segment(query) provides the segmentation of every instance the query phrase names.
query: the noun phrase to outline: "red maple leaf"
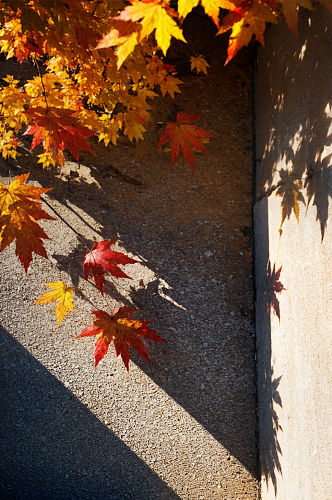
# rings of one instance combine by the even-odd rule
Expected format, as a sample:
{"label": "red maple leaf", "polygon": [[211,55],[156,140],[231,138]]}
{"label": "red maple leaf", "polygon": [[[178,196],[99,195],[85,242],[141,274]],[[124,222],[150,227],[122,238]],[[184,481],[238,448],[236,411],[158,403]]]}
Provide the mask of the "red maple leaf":
{"label": "red maple leaf", "polygon": [[85,139],[96,134],[86,127],[78,124],[78,120],[72,115],[76,112],[70,109],[48,108],[37,107],[29,109],[25,112],[34,118],[30,122],[24,135],[34,135],[31,146],[32,150],[42,142],[44,146],[45,151],[50,152],[54,149],[56,154],[67,147],[77,162],[79,159],[78,148],[93,154],[95,154]]}
{"label": "red maple leaf", "polygon": [[271,264],[269,259],[267,271],[267,286],[266,290],[267,304],[267,311],[269,314],[272,309],[280,321],[280,308],[279,301],[276,294],[282,292],[282,290],[286,290],[283,285],[279,280],[282,268],[282,265],[276,272],[275,267],[275,263],[272,272],[271,269]]}
{"label": "red maple leaf", "polygon": [[120,264],[125,266],[127,264],[133,264],[140,261],[135,260],[120,252],[113,251],[110,247],[115,245],[116,240],[109,240],[107,241],[95,242],[90,253],[86,254],[83,266],[85,279],[87,280],[91,271],[97,287],[103,294],[104,281],[105,283],[104,271],[108,272],[113,276],[120,278],[125,278],[132,279],[124,273],[118,266]]}
{"label": "red maple leaf", "polygon": [[166,127],[164,133],[160,139],[157,146],[165,145],[169,141],[171,141],[171,160],[173,165],[181,150],[184,155],[185,160],[190,166],[193,171],[195,171],[195,164],[194,162],[193,147],[205,154],[210,154],[206,149],[201,139],[214,137],[212,134],[200,128],[193,124],[198,119],[204,115],[202,114],[188,114],[186,110],[177,114],[176,122],[169,122]]}
{"label": "red maple leaf", "polygon": [[95,360],[95,370],[99,362],[105,355],[108,350],[109,345],[113,340],[117,357],[121,355],[123,362],[129,372],[129,367],[130,353],[129,346],[133,347],[141,356],[151,363],[151,361],[146,351],[145,345],[140,338],[145,338],[161,342],[167,342],[157,335],[155,331],[146,326],[151,322],[128,318],[138,309],[126,306],[115,308],[111,315],[101,310],[96,310],[92,311],[96,318],[93,324],[88,326],[78,337],[92,336],[98,335],[95,345],[96,349],[94,354]]}

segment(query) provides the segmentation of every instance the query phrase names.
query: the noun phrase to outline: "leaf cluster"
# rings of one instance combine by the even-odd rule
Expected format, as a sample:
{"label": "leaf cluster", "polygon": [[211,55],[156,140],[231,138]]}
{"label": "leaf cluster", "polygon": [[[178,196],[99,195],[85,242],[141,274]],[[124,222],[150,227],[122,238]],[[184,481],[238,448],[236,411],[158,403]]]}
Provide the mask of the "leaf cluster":
{"label": "leaf cluster", "polygon": [[[42,143],[44,151],[37,156],[43,167],[64,163],[63,151],[67,148],[78,162],[78,149],[92,151],[87,139],[95,134],[100,142],[116,144],[120,133],[126,135],[130,141],[143,139],[151,117],[149,100],[159,95],[174,97],[180,90],[180,82],[173,67],[163,61],[173,37],[186,43],[182,26],[185,19],[199,4],[216,25],[218,35],[231,31],[229,41],[227,63],[254,38],[263,45],[266,23],[276,23],[283,15],[292,31],[297,32],[298,6],[314,10],[310,0],[243,0],[178,0],[176,11],[167,0],[132,0],[126,5],[120,0],[54,0],[3,0],[0,5],[0,50],[8,58],[15,57],[19,62],[28,61],[36,66],[39,75],[25,82],[15,81],[11,75],[4,79],[0,95],[0,152],[5,158],[17,156],[17,133],[26,126],[25,133],[33,135],[32,148]],[[209,66],[203,55],[190,58],[191,69],[206,74]],[[182,152],[191,150],[185,157],[193,169],[192,142],[182,142]],[[324,0],[323,4],[328,10],[332,10],[331,0]],[[221,21],[221,9],[229,12]]]}
{"label": "leaf cluster", "polygon": [[[32,260],[33,251],[44,258],[48,258],[42,239],[49,238],[36,221],[43,220],[56,220],[42,209],[40,196],[51,189],[38,187],[25,184],[30,174],[23,174],[14,179],[8,187],[0,182],[0,252],[16,240],[16,254],[27,273]],[[130,350],[129,346],[134,347],[147,361],[151,362],[140,337],[162,342],[167,342],[157,335],[155,331],[148,328],[149,322],[126,318],[138,309],[126,307],[119,307],[109,315],[104,311],[97,310],[92,313],[98,318],[81,333],[80,337],[98,335],[95,353],[95,367],[107,352],[109,344],[114,341],[116,354],[121,356],[126,367],[129,371]],[[114,250],[115,240],[109,240],[94,243],[91,251],[86,254],[83,265],[84,276],[87,281],[91,272],[97,287],[103,295],[104,292],[105,273],[110,273],[113,277],[131,279],[118,265],[124,266],[139,262],[124,254]],[[34,304],[47,304],[59,301],[55,309],[59,327],[69,310],[73,311],[73,302],[72,295],[75,289],[64,284],[60,279],[57,283],[46,283],[52,290],[41,296]]]}

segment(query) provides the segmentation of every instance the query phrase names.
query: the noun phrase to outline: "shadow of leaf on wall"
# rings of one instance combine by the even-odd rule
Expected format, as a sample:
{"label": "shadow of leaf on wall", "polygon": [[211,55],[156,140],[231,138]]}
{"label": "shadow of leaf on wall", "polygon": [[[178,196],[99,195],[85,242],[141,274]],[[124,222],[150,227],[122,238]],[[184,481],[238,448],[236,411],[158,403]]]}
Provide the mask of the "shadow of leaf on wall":
{"label": "shadow of leaf on wall", "polygon": [[282,431],[282,428],[279,423],[279,419],[275,407],[276,404],[282,408],[282,400],[278,389],[282,376],[273,379],[274,371],[271,366],[271,378],[269,383],[271,391],[271,400],[269,409],[270,417],[267,421],[270,423],[271,428],[268,432],[269,439],[264,440],[261,444],[261,475],[268,484],[269,479],[272,483],[274,488],[275,494],[277,493],[277,483],[276,470],[282,475],[282,469],[280,461],[280,455],[282,455],[282,450],[278,438],[278,431]]}
{"label": "shadow of leaf on wall", "polygon": [[277,270],[275,268],[275,262],[272,271],[271,268],[271,263],[269,259],[267,269],[267,282],[265,294],[266,294],[267,306],[267,311],[268,315],[271,311],[278,317],[280,323],[280,304],[278,299],[277,294],[282,292],[282,290],[286,290],[282,283],[280,281],[280,277],[282,266]]}

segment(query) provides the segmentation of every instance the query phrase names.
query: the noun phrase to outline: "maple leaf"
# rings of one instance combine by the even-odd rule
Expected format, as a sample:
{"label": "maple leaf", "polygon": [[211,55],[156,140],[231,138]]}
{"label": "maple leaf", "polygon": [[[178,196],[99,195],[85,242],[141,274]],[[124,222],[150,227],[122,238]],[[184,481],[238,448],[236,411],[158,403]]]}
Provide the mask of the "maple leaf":
{"label": "maple leaf", "polygon": [[41,220],[56,220],[41,208],[40,195],[51,189],[25,185],[30,174],[24,174],[19,176],[7,187],[0,182],[0,252],[10,245],[16,239],[16,254],[23,266],[26,273],[32,260],[32,251],[47,259],[47,255],[41,239],[49,239],[43,229],[38,225],[36,221]]}
{"label": "maple leaf", "polygon": [[52,189],[53,188],[43,188],[27,185],[25,184],[28,179],[30,174],[28,172],[27,174],[23,174],[17,177],[12,181],[8,187],[0,182],[0,214],[7,210],[10,205],[19,200],[24,201],[28,201],[30,202],[35,200],[40,201],[40,195]]}
{"label": "maple leaf", "polygon": [[184,83],[181,80],[174,77],[170,75],[168,75],[160,81],[160,89],[164,98],[167,92],[168,92],[174,100],[174,96],[175,92],[180,93],[181,93],[180,88],[179,90],[178,84]]}
{"label": "maple leaf", "polygon": [[90,253],[86,254],[83,266],[84,276],[87,281],[91,270],[95,282],[98,289],[103,293],[104,284],[105,280],[104,271],[108,272],[112,275],[118,278],[125,278],[132,279],[124,273],[118,266],[120,264],[124,266],[128,264],[133,264],[140,261],[135,260],[120,252],[117,252],[111,249],[117,241],[115,240],[109,240],[107,241],[95,242]]}
{"label": "maple leaf", "polygon": [[220,8],[228,10],[232,10],[236,9],[236,7],[233,2],[226,0],[201,0],[202,5],[207,15],[211,17],[216,26],[219,28],[219,10]]}
{"label": "maple leaf", "polygon": [[119,69],[127,58],[134,50],[139,41],[139,33],[143,26],[137,22],[125,21],[118,18],[113,18],[112,22],[113,28],[109,33],[100,40],[96,48],[99,49],[116,46],[118,47],[116,52],[118,61],[117,62],[117,68]]}
{"label": "maple leaf", "polygon": [[[235,4],[228,0],[201,0],[202,7],[203,7],[207,15],[211,17],[211,18],[219,29],[219,12],[220,8],[228,10],[233,10],[237,8]],[[178,10],[180,18],[184,18],[199,4],[199,0],[178,0]]]}
{"label": "maple leaf", "polygon": [[315,11],[310,0],[280,0],[282,7],[282,13],[284,14],[288,27],[292,31],[297,35],[298,14],[298,5],[312,11]]}
{"label": "maple leaf", "polygon": [[228,51],[228,56],[225,63],[226,64],[230,61],[243,46],[247,46],[255,34],[255,36],[257,41],[261,43],[264,47],[264,37],[263,37],[266,25],[266,22],[277,23],[277,19],[276,14],[269,5],[262,3],[258,0],[254,0],[251,2],[244,2],[242,10],[234,9],[224,18],[223,25],[218,32],[217,35],[224,33],[230,29],[233,29],[229,41]]}
{"label": "maple leaf", "polygon": [[323,6],[325,9],[331,13],[332,13],[332,1],[330,0],[317,0],[317,2],[318,4]]}
{"label": "maple leaf", "polygon": [[141,25],[138,23],[134,23],[129,20],[127,21],[115,18],[112,21],[112,30],[106,35],[98,42],[97,49],[107,48],[121,44],[125,39],[130,37],[134,33],[138,34],[136,33],[141,29]]}
{"label": "maple leaf", "polygon": [[191,70],[192,72],[195,68],[197,71],[197,73],[203,72],[204,73],[207,75],[207,68],[210,67],[206,60],[205,60],[204,56],[201,55],[196,57],[191,57],[190,61],[191,65]]}
{"label": "maple leaf", "polygon": [[279,230],[280,234],[282,233],[282,225],[286,218],[290,218],[292,212],[293,210],[298,223],[299,221],[299,215],[300,209],[299,200],[305,205],[305,200],[302,193],[298,190],[302,188],[302,181],[293,177],[291,172],[285,170],[281,170],[280,172],[281,179],[281,183],[278,188],[276,192],[276,196],[282,196],[281,206],[282,208],[281,218],[281,222]]}
{"label": "maple leaf", "polygon": [[89,325],[77,338],[89,336],[99,335],[95,344],[96,349],[94,354],[95,360],[95,370],[99,362],[105,355],[108,350],[109,345],[113,340],[117,357],[121,355],[123,362],[129,372],[129,367],[130,353],[129,346],[133,347],[141,356],[151,363],[144,344],[140,339],[143,338],[154,340],[160,342],[165,342],[167,341],[157,335],[155,331],[146,326],[151,322],[129,318],[133,312],[138,311],[138,309],[126,306],[115,309],[111,314],[101,310],[95,310],[91,312],[96,316],[93,325]]}
{"label": "maple leaf", "polygon": [[267,283],[266,292],[267,304],[267,309],[268,315],[272,309],[278,318],[280,323],[280,308],[279,301],[276,294],[282,292],[282,290],[286,290],[283,285],[279,280],[282,268],[282,265],[276,272],[275,267],[275,263],[272,272],[271,269],[271,263],[269,259],[267,270]]}
{"label": "maple leaf", "polygon": [[[32,116],[32,120],[29,124],[27,129],[24,135],[34,135],[31,146],[32,150],[42,142],[46,152],[51,152],[53,148],[56,154],[63,151],[65,147],[69,149],[74,158],[79,161],[78,147],[79,148],[92,154],[95,154],[85,139],[96,134],[88,128],[78,124],[78,120],[72,115],[76,112],[70,109],[48,108],[37,107],[25,111],[28,115]],[[61,163],[63,166],[63,157],[59,156]]]}
{"label": "maple leaf", "polygon": [[172,36],[184,42],[186,42],[181,29],[178,26],[174,20],[168,13],[175,14],[175,12],[171,9],[167,8],[169,2],[164,2],[161,0],[131,0],[131,5],[126,7],[115,20],[130,21],[135,22],[140,21],[142,28],[139,35],[140,40],[141,40],[149,35],[155,30],[156,41],[165,55],[170,45],[171,38]]}
{"label": "maple leaf", "polygon": [[144,139],[143,134],[146,130],[143,124],[145,123],[144,119],[140,115],[140,113],[135,110],[131,110],[128,112],[124,113],[124,128],[123,133],[128,136],[131,142],[135,138],[136,141]]}
{"label": "maple leaf", "polygon": [[195,172],[195,166],[193,152],[193,147],[205,154],[209,154],[204,145],[201,139],[214,137],[212,134],[200,128],[193,124],[198,119],[204,115],[202,114],[188,114],[186,110],[177,114],[176,122],[169,122],[166,127],[164,132],[157,145],[158,146],[164,145],[169,141],[171,141],[171,160],[173,165],[179,154],[182,150],[186,162],[190,165],[191,169]]}
{"label": "maple leaf", "polygon": [[81,27],[81,26],[76,28],[76,35],[79,45],[83,50],[89,54],[91,53],[91,48],[95,48],[97,41],[97,37],[98,39],[96,32],[90,27]]}
{"label": "maple leaf", "polygon": [[66,287],[64,283],[60,280],[56,283],[46,283],[44,284],[54,289],[52,291],[48,292],[43,295],[36,301],[32,304],[46,304],[54,302],[60,300],[55,309],[55,310],[58,321],[58,327],[64,318],[69,310],[73,312],[73,306],[72,293],[76,290],[72,287]]}
{"label": "maple leaf", "polygon": [[184,18],[199,4],[199,0],[178,0],[178,10],[180,18]]}
{"label": "maple leaf", "polygon": [[26,273],[32,260],[32,252],[48,259],[46,251],[43,245],[42,239],[49,239],[47,235],[41,227],[35,221],[40,220],[55,219],[42,209],[39,204],[27,203],[23,201],[17,201],[11,205],[4,211],[0,217],[0,252],[10,245],[16,238],[16,254],[23,266]]}

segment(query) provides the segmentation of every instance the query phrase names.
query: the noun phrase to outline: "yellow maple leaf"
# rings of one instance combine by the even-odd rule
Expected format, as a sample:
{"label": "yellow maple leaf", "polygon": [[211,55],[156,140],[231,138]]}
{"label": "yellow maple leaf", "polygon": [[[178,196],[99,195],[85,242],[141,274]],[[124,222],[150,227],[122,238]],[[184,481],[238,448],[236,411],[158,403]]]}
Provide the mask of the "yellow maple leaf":
{"label": "yellow maple leaf", "polygon": [[128,37],[127,38],[123,37],[123,41],[122,43],[118,45],[118,47],[116,51],[117,57],[117,68],[119,69],[127,58],[134,50],[137,44],[139,43],[138,38],[138,34],[139,33],[135,32]]}
{"label": "yellow maple leaf", "polygon": [[60,280],[56,283],[44,283],[55,290],[48,292],[43,295],[36,301],[32,304],[45,304],[53,302],[60,300],[55,309],[55,310],[58,321],[58,327],[66,315],[68,310],[73,311],[73,306],[72,293],[76,290],[72,287],[66,287],[64,283]]}
{"label": "yellow maple leaf", "polygon": [[199,4],[199,0],[179,0],[178,3],[178,8],[179,16],[183,18],[184,18]]}
{"label": "yellow maple leaf", "polygon": [[9,75],[5,78],[2,79],[10,84],[9,85],[1,89],[0,94],[1,114],[4,119],[4,123],[7,129],[12,127],[17,133],[21,129],[23,124],[27,121],[24,113],[25,109],[24,106],[28,101],[28,97],[15,86],[20,82],[18,80],[14,80],[12,76]]}
{"label": "yellow maple leaf", "polygon": [[110,115],[105,114],[101,115],[100,120],[102,127],[98,127],[102,130],[98,137],[99,142],[103,140],[106,146],[111,142],[116,146],[118,135],[119,137],[118,131],[122,128],[123,124],[123,114],[119,113],[114,117],[110,117]]}
{"label": "yellow maple leaf", "polygon": [[43,169],[51,165],[56,166],[56,161],[52,152],[45,152],[39,155],[38,154],[39,161],[38,159],[38,163],[42,163]]}
{"label": "yellow maple leaf", "polygon": [[168,13],[166,8],[164,7],[164,3],[159,0],[154,0],[146,2],[143,2],[139,0],[133,0],[132,5],[126,7],[120,14],[117,19],[124,21],[130,21],[135,22],[140,21],[142,28],[139,34],[139,39],[141,40],[151,34],[155,30],[156,39],[165,56],[170,44],[171,38],[172,36],[186,43],[183,33],[174,20]]}
{"label": "yellow maple leaf", "polygon": [[191,65],[191,70],[192,72],[195,68],[197,71],[197,73],[203,72],[204,73],[207,75],[207,68],[210,67],[206,60],[205,60],[204,56],[200,55],[196,57],[191,57],[190,61]]}
{"label": "yellow maple leaf", "polygon": [[16,148],[17,148],[19,144],[12,130],[7,131],[5,126],[3,125],[5,124],[0,124],[0,148],[1,154],[4,159],[6,159],[9,157],[16,158],[17,154],[18,154]]}
{"label": "yellow maple leaf", "polygon": [[138,113],[134,109],[124,113],[124,134],[127,135],[131,142],[135,138],[136,142],[140,139],[144,141],[143,134],[146,130],[143,125],[144,121]]}
{"label": "yellow maple leaf", "polygon": [[220,8],[228,10],[233,10],[235,6],[234,3],[228,0],[201,0],[201,2],[206,14],[210,17],[211,17],[214,22],[219,29],[219,10]]}

